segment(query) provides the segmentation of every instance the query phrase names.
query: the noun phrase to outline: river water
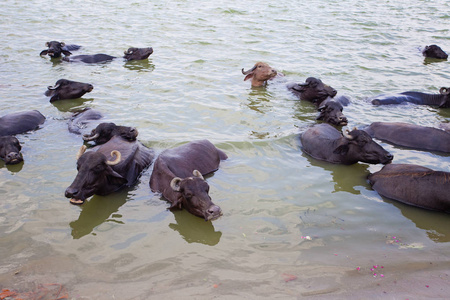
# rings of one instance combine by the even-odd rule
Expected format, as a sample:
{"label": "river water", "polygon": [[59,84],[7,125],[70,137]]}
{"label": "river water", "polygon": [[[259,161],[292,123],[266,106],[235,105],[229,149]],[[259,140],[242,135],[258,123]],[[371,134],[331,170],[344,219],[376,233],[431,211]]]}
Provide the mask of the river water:
{"label": "river water", "polygon": [[[431,126],[450,121],[450,110],[411,105],[373,107],[366,99],[377,94],[410,90],[434,93],[450,83],[450,61],[423,60],[419,47],[435,43],[450,52],[450,2],[445,0],[427,1],[353,1],[197,1],[67,1],[61,2],[4,0],[0,14],[0,67],[1,115],[31,109],[40,110],[47,118],[41,129],[17,136],[23,145],[24,165],[6,166],[0,161],[0,287],[20,292],[32,291],[45,284],[63,284],[71,299],[363,299],[422,299],[447,297],[450,291],[450,215],[413,208],[381,197],[367,185],[366,176],[383,166],[360,163],[350,166],[334,165],[313,160],[300,151],[298,134],[317,121],[313,104],[301,102],[285,89],[286,82],[303,82],[309,75],[320,78],[353,101],[344,111],[349,120],[348,128],[363,127],[375,121],[397,121]],[[138,127],[140,141],[157,152],[197,139],[208,139],[230,156],[215,174],[208,177],[211,198],[225,213],[220,219],[208,223],[183,211],[167,211],[168,203],[148,188],[151,168],[144,173],[136,186],[105,197],[94,196],[81,207],[70,204],[63,194],[76,175],[76,153],[82,143],[80,137],[67,131],[67,121],[73,111],[87,106],[102,111],[109,122]],[[62,62],[38,55],[51,39],[84,46],[78,54],[103,53],[120,56],[129,47],[154,47],[154,53],[145,61],[124,62],[121,58],[108,63],[91,65]],[[418,164],[438,170],[449,171],[450,155],[400,148],[377,141],[395,156],[394,162]],[[95,89],[81,99],[50,103],[43,92],[61,78],[92,83]],[[257,60],[266,62],[285,75],[260,88],[251,88],[240,71],[251,68]]]}

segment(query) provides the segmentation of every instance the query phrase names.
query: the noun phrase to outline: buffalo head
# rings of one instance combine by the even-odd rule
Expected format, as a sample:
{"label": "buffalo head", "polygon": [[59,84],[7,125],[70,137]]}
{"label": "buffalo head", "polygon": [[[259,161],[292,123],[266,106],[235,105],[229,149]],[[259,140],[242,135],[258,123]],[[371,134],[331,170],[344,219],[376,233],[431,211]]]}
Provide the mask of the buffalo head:
{"label": "buffalo head", "polygon": [[246,71],[242,70],[243,75],[247,75],[245,76],[244,81],[249,80],[247,79],[252,79],[252,86],[258,87],[260,86],[264,86],[267,82],[267,80],[269,80],[273,78],[277,75],[277,71],[271,67],[266,63],[262,62],[257,62],[254,66],[254,67]]}
{"label": "buffalo head", "polygon": [[374,141],[372,139],[369,134],[364,131],[356,129],[349,131],[347,130],[343,135],[343,137],[340,141],[337,148],[334,149],[333,153],[340,155],[345,156],[347,160],[351,160],[360,161],[373,164],[377,164],[379,163],[386,164],[391,162],[394,156],[388,152],[381,146]]}
{"label": "buffalo head", "polygon": [[107,160],[107,157],[103,154],[95,151],[85,152],[86,146],[83,145],[80,149],[77,155],[77,167],[78,173],[72,184],[65,190],[65,197],[70,198],[70,202],[74,204],[83,204],[86,199],[94,194],[105,195],[115,191],[127,183],[127,180],[115,171],[113,170],[112,166],[117,165],[121,160],[121,153],[118,151],[111,151],[111,157],[116,157],[116,159],[112,161]]}
{"label": "buffalo head", "polygon": [[126,52],[125,50],[123,58],[127,60],[127,61],[136,60],[141,60],[146,59],[153,53],[153,49],[152,47],[146,48],[135,48],[131,47]]}
{"label": "buffalo head", "polygon": [[90,135],[87,134],[83,136],[83,140],[88,141],[93,141],[97,144],[103,144],[107,142],[114,136],[120,136],[125,139],[130,141],[134,141],[138,135],[137,129],[133,127],[124,126],[120,126],[113,123],[100,123],[96,128],[92,130]]}
{"label": "buffalo head", "polygon": [[425,57],[430,58],[442,59],[446,59],[448,58],[448,54],[445,53],[439,46],[435,45],[429,45],[431,46],[427,46],[423,49],[422,53]]}
{"label": "buffalo head", "polygon": [[188,177],[183,179],[178,177],[173,178],[169,186],[175,191],[180,193],[179,198],[172,204],[170,208],[184,208],[194,215],[204,218],[206,221],[218,218],[222,213],[220,207],[213,203],[209,195],[209,185],[198,170],[193,170],[193,177]]}
{"label": "buffalo head", "polygon": [[7,164],[17,164],[23,161],[23,158],[21,152],[20,154],[21,148],[21,146],[17,138],[12,136],[3,136],[5,137],[0,137],[0,159],[4,160],[6,165]]}
{"label": "buffalo head", "polygon": [[332,100],[326,100],[321,103],[319,109],[318,107],[319,115],[316,119],[321,120],[327,123],[338,126],[343,126],[347,125],[348,122],[346,117],[345,116],[342,112],[343,111],[343,107],[339,102]]}
{"label": "buffalo head", "polygon": [[62,53],[67,56],[71,55],[71,52],[62,48],[66,47],[64,42],[53,41],[49,41],[51,42],[46,42],[45,46],[49,48],[48,49],[41,51],[40,55],[42,56],[44,55],[48,55],[53,58],[57,58],[61,56],[61,52]]}
{"label": "buffalo head", "polygon": [[295,84],[289,85],[288,89],[292,90],[294,93],[299,94],[301,100],[304,100],[312,102],[318,105],[323,101],[329,97],[333,98],[337,93],[335,89],[330,86],[323,83],[320,79],[314,77],[310,77],[306,79],[305,83]]}
{"label": "buffalo head", "polygon": [[63,79],[59,79],[54,86],[48,86],[47,90],[44,95],[51,97],[50,102],[67,99],[74,99],[82,97],[86,93],[93,91],[93,87],[91,84],[79,82]]}

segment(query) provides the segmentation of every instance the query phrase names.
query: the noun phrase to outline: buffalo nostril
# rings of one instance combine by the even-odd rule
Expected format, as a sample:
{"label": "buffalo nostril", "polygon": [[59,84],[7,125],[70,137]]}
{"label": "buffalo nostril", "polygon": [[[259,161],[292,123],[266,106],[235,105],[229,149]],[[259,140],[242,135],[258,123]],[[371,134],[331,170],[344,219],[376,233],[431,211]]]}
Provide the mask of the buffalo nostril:
{"label": "buffalo nostril", "polygon": [[389,153],[385,156],[390,160],[391,160],[395,157],[391,154]]}
{"label": "buffalo nostril", "polygon": [[74,197],[75,194],[77,194],[78,190],[71,188],[67,188],[65,192],[65,196],[68,198],[70,198]]}
{"label": "buffalo nostril", "polygon": [[221,208],[219,206],[215,205],[214,205],[210,207],[209,206],[208,213],[211,215],[217,215],[221,214]]}

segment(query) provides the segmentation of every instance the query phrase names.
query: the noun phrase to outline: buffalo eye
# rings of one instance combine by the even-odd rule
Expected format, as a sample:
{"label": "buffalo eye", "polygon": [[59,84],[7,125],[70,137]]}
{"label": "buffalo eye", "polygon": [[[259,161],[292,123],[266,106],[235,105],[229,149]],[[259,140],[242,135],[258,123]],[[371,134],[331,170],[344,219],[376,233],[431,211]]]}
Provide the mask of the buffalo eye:
{"label": "buffalo eye", "polygon": [[102,171],[103,171],[104,167],[103,164],[100,164],[96,165],[93,169],[92,168],[93,172],[98,173]]}
{"label": "buffalo eye", "polygon": [[187,200],[191,200],[193,196],[192,193],[188,192],[184,194],[184,196],[186,199]]}

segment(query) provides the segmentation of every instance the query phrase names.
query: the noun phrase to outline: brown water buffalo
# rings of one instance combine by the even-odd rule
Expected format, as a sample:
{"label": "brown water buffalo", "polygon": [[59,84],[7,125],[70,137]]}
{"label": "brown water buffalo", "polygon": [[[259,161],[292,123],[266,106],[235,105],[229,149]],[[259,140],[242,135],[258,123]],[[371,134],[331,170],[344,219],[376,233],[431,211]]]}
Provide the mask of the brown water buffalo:
{"label": "brown water buffalo", "polygon": [[19,141],[16,137],[10,136],[2,136],[4,137],[0,137],[0,159],[2,159],[5,163],[6,164],[15,164],[19,163],[23,161],[23,158],[21,152],[20,152],[22,147],[21,146]]}
{"label": "brown water buffalo", "polygon": [[243,68],[242,70],[242,74],[245,75],[244,81],[251,79],[251,85],[254,87],[259,87],[264,86],[266,85],[268,80],[273,79],[276,75],[277,77],[277,71],[271,67],[267,63],[261,62],[257,62],[252,68],[246,71],[245,72]]}
{"label": "brown water buffalo", "polygon": [[26,111],[8,114],[4,116],[0,117],[0,136],[4,136],[13,135],[24,133],[33,130],[38,129],[39,125],[44,124],[45,118],[40,112],[36,110]]}
{"label": "brown water buffalo", "polygon": [[309,128],[299,136],[302,146],[302,150],[307,154],[316,159],[327,161],[333,163],[344,164],[348,165],[353,164],[359,161],[374,164],[380,163],[385,164],[392,161],[393,156],[378,144],[364,131],[355,129],[350,132],[343,134],[328,123],[317,124]]}
{"label": "brown water buffalo", "polygon": [[161,192],[164,197],[171,203],[170,209],[185,209],[194,215],[205,219],[206,221],[218,218],[221,214],[221,209],[211,201],[209,194],[209,184],[204,180],[203,176],[218,170],[220,161],[227,159],[227,155],[222,151],[216,148],[212,143],[207,140],[201,140],[188,143],[181,146],[163,151],[155,161],[154,168],[150,180],[150,186],[153,192]]}
{"label": "brown water buffalo", "polygon": [[40,56],[48,55],[53,58],[57,58],[61,57],[61,54],[68,56],[72,54],[70,51],[74,51],[80,49],[81,47],[82,46],[74,45],[67,45],[63,42],[54,41],[46,42],[45,46],[49,49],[41,51]]}
{"label": "brown water buffalo", "polygon": [[318,108],[319,114],[316,120],[321,120],[327,123],[338,126],[346,126],[348,122],[347,118],[345,116],[342,111],[343,111],[343,105],[338,101],[336,101],[332,98],[328,97],[326,100],[322,101]]}
{"label": "brown water buffalo", "polygon": [[[102,54],[96,54],[94,55],[82,55],[72,56],[68,57],[68,56],[64,57],[63,60],[69,62],[97,63],[108,62],[118,57]],[[136,48],[132,47],[125,51],[123,57],[126,61],[147,59],[153,52],[153,47],[143,48]]]}
{"label": "brown water buffalo", "polygon": [[371,125],[364,129],[370,136],[396,145],[415,149],[435,151],[445,152],[450,153],[450,133],[440,129],[399,122],[373,122]]}
{"label": "brown water buffalo", "polygon": [[93,130],[93,126],[95,126],[94,122],[103,118],[103,114],[96,110],[89,108],[84,109],[73,113],[68,123],[68,128],[69,132],[77,134],[82,134],[82,132],[89,133]]}
{"label": "brown water buffalo", "polygon": [[420,92],[409,91],[398,94],[392,94],[380,95],[375,97],[370,100],[373,105],[382,105],[408,103],[412,103],[420,105],[425,105],[436,106],[440,108],[450,108],[450,88],[443,87],[439,89],[439,94],[428,94]]}
{"label": "brown water buffalo", "polygon": [[93,90],[93,86],[92,84],[73,81],[65,79],[59,79],[54,86],[48,86],[45,95],[51,97],[49,102],[53,102],[59,100],[70,99],[74,99],[82,97],[85,94]]}
{"label": "brown water buffalo", "polygon": [[100,195],[106,195],[116,191],[125,186],[133,186],[142,172],[151,165],[154,157],[153,150],[146,147],[137,141],[132,142],[125,140],[119,136],[114,136],[111,140],[102,145],[94,147],[91,151],[86,152],[86,146],[82,146],[77,156],[77,167],[78,173],[72,184],[65,190],[65,196],[71,199],[70,202],[74,204],[82,204],[89,197],[95,194]]}
{"label": "brown water buffalo", "polygon": [[448,58],[448,54],[443,51],[439,46],[435,45],[427,45],[422,51],[423,56],[424,56],[427,58],[446,59]]}
{"label": "brown water buffalo", "polygon": [[333,98],[338,93],[335,89],[330,86],[323,83],[320,79],[314,77],[310,77],[306,79],[305,83],[291,83],[287,84],[287,88],[298,97],[302,100],[308,101],[320,106],[321,102],[325,100],[329,97]]}
{"label": "brown water buffalo", "polygon": [[450,212],[450,172],[436,171],[422,166],[409,164],[390,164],[385,166],[379,171],[369,175],[368,179],[373,189],[383,196],[395,200],[418,207],[446,212]]}
{"label": "brown water buffalo", "polygon": [[83,140],[88,141],[92,141],[98,144],[103,144],[107,142],[114,136],[119,136],[126,140],[131,141],[137,140],[138,133],[137,129],[133,127],[124,126],[120,126],[113,123],[100,123],[96,128],[92,130],[90,134],[83,135]]}

